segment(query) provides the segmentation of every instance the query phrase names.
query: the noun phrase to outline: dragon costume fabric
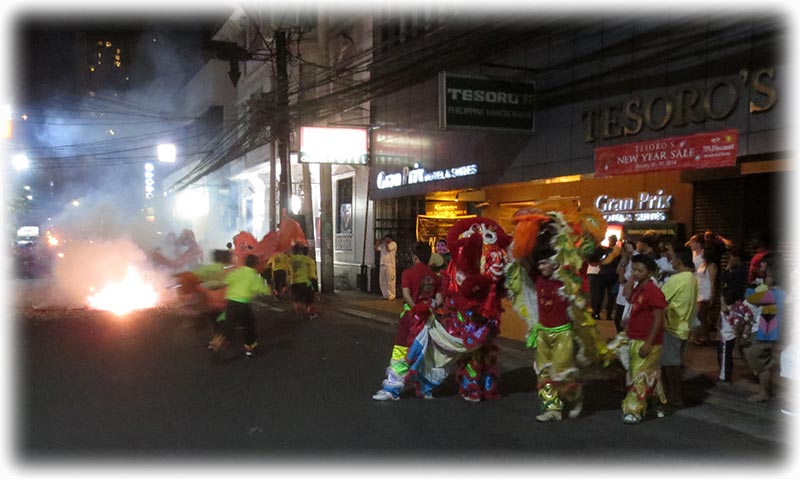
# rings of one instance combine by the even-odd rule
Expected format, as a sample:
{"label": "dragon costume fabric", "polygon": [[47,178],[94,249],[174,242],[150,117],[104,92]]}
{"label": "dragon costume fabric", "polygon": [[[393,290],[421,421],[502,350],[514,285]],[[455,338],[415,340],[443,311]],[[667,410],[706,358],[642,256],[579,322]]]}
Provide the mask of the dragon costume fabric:
{"label": "dragon costume fabric", "polygon": [[[232,261],[235,266],[242,266],[248,254],[258,256],[258,262],[255,270],[262,272],[269,257],[278,252],[289,250],[293,244],[307,244],[305,236],[299,223],[289,217],[284,212],[278,230],[269,232],[259,242],[251,232],[242,231],[233,237],[234,248]],[[200,274],[201,268],[190,271],[185,271],[175,274],[179,295],[186,297],[199,295],[198,303],[201,310],[222,312],[225,307],[225,287],[208,288],[203,285],[208,280]]]}
{"label": "dragon costume fabric", "polygon": [[461,396],[470,401],[499,399],[496,370],[497,350],[494,340],[499,332],[502,309],[501,301],[505,294],[504,286],[507,251],[512,239],[499,224],[489,218],[465,218],[454,224],[448,232],[447,247],[452,257],[443,275],[443,305],[436,309],[427,323],[416,337],[406,357],[418,387],[418,395],[425,397],[458,366],[457,379]]}
{"label": "dragon costume fabric", "polygon": [[301,227],[298,222],[290,218],[284,213],[281,219],[278,230],[269,232],[259,241],[250,232],[242,231],[233,237],[233,242],[235,247],[233,251],[234,263],[238,265],[243,264],[247,255],[254,255],[258,257],[259,261],[256,269],[262,272],[268,259],[276,253],[289,251],[294,244],[307,245],[307,241]]}

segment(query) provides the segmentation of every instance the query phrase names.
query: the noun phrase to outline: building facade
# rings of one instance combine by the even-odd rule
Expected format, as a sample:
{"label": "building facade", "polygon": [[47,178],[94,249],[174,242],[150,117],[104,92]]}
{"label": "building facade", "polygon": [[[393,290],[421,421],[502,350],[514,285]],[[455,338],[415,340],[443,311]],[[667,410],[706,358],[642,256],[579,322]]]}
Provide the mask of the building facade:
{"label": "building facade", "polygon": [[[382,201],[446,201],[471,196],[463,210],[502,220],[514,206],[552,197],[572,197],[607,208],[611,220],[627,224],[641,218],[657,228],[659,220],[676,223],[684,236],[710,227],[745,248],[756,233],[770,231],[775,238],[785,237],[780,213],[782,176],[789,169],[785,96],[788,76],[784,55],[785,31],[778,19],[702,20],[688,18],[663,21],[604,21],[588,27],[568,26],[524,32],[512,47],[421,79],[409,87],[375,101],[373,121],[382,128],[372,132],[373,159],[370,184],[374,197]],[[685,169],[678,163],[642,173],[634,165],[611,176],[597,171],[596,152],[605,147],[651,148],[652,141],[678,139],[731,130],[738,138],[734,164],[721,168]],[[647,201],[658,196],[669,204],[659,212],[637,206],[623,210],[609,199]],[[503,123],[508,118],[524,120]]]}
{"label": "building facade", "polygon": [[[660,20],[630,18],[581,24],[547,19],[524,26],[513,23],[499,33],[482,24],[458,26],[457,31],[479,43],[506,36],[505,45],[484,53],[469,43],[449,42],[451,49],[442,54],[437,69],[420,69],[413,84],[373,101],[372,161],[370,175],[370,196],[376,199],[376,232],[388,212],[412,210],[405,215],[394,213],[392,227],[409,240],[434,241],[460,215],[488,216],[511,229],[511,217],[517,209],[550,198],[574,198],[582,204],[596,205],[610,222],[609,234],[633,238],[650,229],[682,241],[695,232],[711,229],[733,241],[748,256],[754,252],[756,236],[767,233],[781,252],[791,257],[784,213],[785,182],[790,171],[786,98],[789,81],[785,55],[786,25],[777,17],[726,19],[685,17]],[[411,37],[400,48],[409,51],[436,50],[447,34]],[[513,318],[505,321],[503,335],[522,338],[524,326]],[[715,150],[719,139],[725,139],[724,166],[700,153]],[[473,58],[458,63],[463,48],[472,52]],[[607,151],[616,154],[613,165],[603,159]]]}

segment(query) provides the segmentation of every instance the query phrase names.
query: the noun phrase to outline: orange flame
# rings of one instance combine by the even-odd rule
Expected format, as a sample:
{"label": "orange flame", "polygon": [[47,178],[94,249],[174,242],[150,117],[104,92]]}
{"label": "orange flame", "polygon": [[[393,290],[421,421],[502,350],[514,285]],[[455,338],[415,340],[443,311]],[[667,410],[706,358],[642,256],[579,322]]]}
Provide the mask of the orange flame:
{"label": "orange flame", "polygon": [[154,307],[157,303],[158,295],[152,286],[143,281],[140,275],[133,266],[129,266],[127,276],[120,282],[111,282],[95,293],[87,297],[88,304],[92,309],[107,310],[118,316],[122,316],[134,310]]}

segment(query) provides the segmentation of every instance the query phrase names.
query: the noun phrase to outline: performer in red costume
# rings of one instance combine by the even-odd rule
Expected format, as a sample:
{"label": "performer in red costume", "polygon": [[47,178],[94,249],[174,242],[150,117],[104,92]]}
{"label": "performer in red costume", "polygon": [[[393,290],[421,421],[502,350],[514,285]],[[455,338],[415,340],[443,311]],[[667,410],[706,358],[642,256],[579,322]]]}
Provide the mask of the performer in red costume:
{"label": "performer in red costume", "polygon": [[473,402],[499,398],[496,369],[497,349],[494,340],[499,332],[502,309],[501,300],[504,295],[504,271],[507,255],[506,249],[512,240],[500,225],[488,218],[468,218],[459,221],[450,229],[447,239],[451,260],[443,275],[446,286],[444,304],[437,312],[436,320],[430,320],[415,339],[406,358],[419,385],[421,395],[426,396],[450,373],[453,366],[458,366],[457,376],[461,398]]}

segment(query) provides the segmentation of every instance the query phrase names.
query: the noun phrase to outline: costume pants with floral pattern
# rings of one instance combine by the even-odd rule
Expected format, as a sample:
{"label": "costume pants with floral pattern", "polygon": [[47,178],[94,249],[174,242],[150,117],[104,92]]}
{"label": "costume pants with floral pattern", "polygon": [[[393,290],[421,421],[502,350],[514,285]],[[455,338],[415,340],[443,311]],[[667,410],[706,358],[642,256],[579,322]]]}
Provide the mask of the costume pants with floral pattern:
{"label": "costume pants with floral pattern", "polygon": [[653,345],[647,357],[641,358],[638,353],[646,341],[630,339],[629,346],[630,367],[628,373],[628,392],[622,403],[622,414],[632,414],[638,419],[644,418],[649,401],[654,401],[663,405],[667,403],[661,375],[661,366],[660,361],[662,345]]}
{"label": "costume pants with floral pattern", "polygon": [[565,401],[570,404],[578,402],[582,395],[582,386],[578,379],[578,370],[575,364],[575,344],[572,331],[568,329],[556,332],[541,329],[537,332],[536,341],[536,350],[534,367],[537,373],[537,388],[542,412],[563,410]]}

